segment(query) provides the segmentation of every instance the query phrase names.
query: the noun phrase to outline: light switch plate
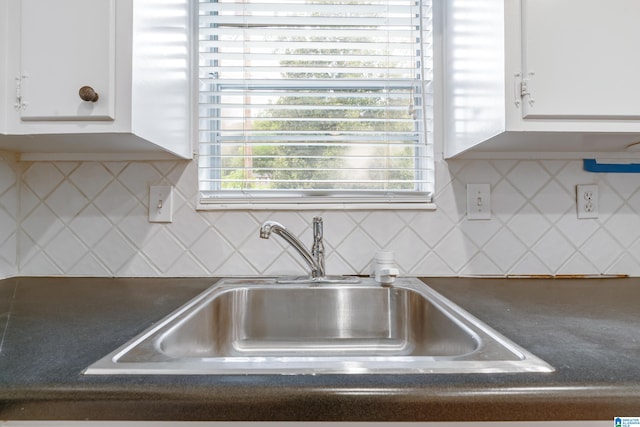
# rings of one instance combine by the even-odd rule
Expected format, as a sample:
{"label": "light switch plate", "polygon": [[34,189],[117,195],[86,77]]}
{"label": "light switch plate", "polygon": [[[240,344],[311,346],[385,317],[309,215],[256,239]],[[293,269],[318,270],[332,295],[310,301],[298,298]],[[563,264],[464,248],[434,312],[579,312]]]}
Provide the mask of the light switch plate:
{"label": "light switch plate", "polygon": [[467,220],[487,220],[491,219],[491,205],[490,184],[467,184]]}
{"label": "light switch plate", "polygon": [[149,222],[158,223],[168,223],[172,222],[173,200],[173,186],[151,186],[149,194]]}

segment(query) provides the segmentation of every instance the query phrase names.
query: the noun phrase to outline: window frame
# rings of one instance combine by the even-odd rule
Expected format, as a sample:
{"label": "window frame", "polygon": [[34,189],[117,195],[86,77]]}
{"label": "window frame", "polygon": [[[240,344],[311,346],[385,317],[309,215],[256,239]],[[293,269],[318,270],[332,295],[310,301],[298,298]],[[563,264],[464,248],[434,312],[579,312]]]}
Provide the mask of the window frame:
{"label": "window frame", "polygon": [[[435,183],[435,146],[433,138],[433,130],[429,123],[433,123],[434,106],[432,101],[427,104],[427,97],[433,98],[433,76],[427,78],[424,74],[427,68],[424,66],[425,56],[423,51],[418,57],[421,65],[420,74],[422,78],[413,82],[419,82],[423,87],[420,99],[424,103],[420,120],[424,136],[423,145],[415,149],[425,150],[428,166],[424,168],[417,168],[416,173],[428,173],[432,175],[427,184],[428,191],[391,192],[387,194],[363,190],[331,191],[319,196],[317,191],[291,190],[258,190],[250,191],[244,190],[232,191],[226,190],[218,192],[214,190],[202,190],[200,182],[201,167],[200,162],[200,151],[202,147],[198,123],[200,118],[198,100],[200,81],[198,69],[200,65],[196,63],[194,75],[195,109],[197,113],[193,124],[197,127],[194,134],[198,135],[197,146],[198,191],[197,210],[355,210],[374,210],[387,209],[400,210],[407,209],[412,210],[435,209],[433,198]],[[196,38],[195,49],[197,54],[199,35],[198,14],[199,3],[196,2],[195,33]],[[430,57],[433,58],[435,48],[432,35]],[[219,84],[229,87],[237,87],[237,84],[223,82]],[[431,5],[430,20],[433,22],[433,5]],[[429,69],[433,73],[435,67],[433,63]],[[414,159],[421,159],[420,155],[414,155]],[[430,85],[430,90],[423,86]],[[355,192],[359,197],[353,198]],[[433,32],[433,24],[429,31]],[[213,143],[209,147],[217,147]],[[424,7],[421,2],[420,8]]]}

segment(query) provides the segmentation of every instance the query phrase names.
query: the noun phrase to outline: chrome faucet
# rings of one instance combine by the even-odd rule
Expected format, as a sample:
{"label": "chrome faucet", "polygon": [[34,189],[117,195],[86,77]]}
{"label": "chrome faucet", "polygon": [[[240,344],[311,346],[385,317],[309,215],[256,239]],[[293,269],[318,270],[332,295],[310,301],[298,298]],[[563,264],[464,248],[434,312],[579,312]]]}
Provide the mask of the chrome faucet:
{"label": "chrome faucet", "polygon": [[323,223],[321,217],[313,217],[313,231],[314,239],[311,252],[292,234],[280,223],[273,221],[267,221],[263,223],[260,229],[260,237],[264,239],[268,239],[272,233],[277,234],[290,244],[302,257],[306,262],[310,268],[310,276],[313,278],[323,278],[325,275],[325,267],[323,237]]}

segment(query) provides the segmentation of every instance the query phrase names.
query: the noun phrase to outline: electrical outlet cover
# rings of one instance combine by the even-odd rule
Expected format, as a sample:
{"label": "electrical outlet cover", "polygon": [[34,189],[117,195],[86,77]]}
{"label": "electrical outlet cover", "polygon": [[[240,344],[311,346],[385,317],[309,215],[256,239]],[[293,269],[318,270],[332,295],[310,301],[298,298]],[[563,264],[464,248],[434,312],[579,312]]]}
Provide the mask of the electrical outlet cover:
{"label": "electrical outlet cover", "polygon": [[598,213],[599,209],[598,202],[599,197],[598,190],[598,186],[595,184],[591,184],[587,185],[576,185],[576,201],[577,215],[578,219],[589,219],[598,218]]}

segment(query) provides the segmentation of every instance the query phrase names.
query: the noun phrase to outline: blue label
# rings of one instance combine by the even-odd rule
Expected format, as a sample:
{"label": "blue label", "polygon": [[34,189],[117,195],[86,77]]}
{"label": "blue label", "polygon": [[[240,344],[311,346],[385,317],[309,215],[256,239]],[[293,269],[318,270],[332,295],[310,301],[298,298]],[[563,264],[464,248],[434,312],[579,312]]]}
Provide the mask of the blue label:
{"label": "blue label", "polygon": [[640,427],[640,417],[615,417],[614,420],[614,426],[617,427]]}

